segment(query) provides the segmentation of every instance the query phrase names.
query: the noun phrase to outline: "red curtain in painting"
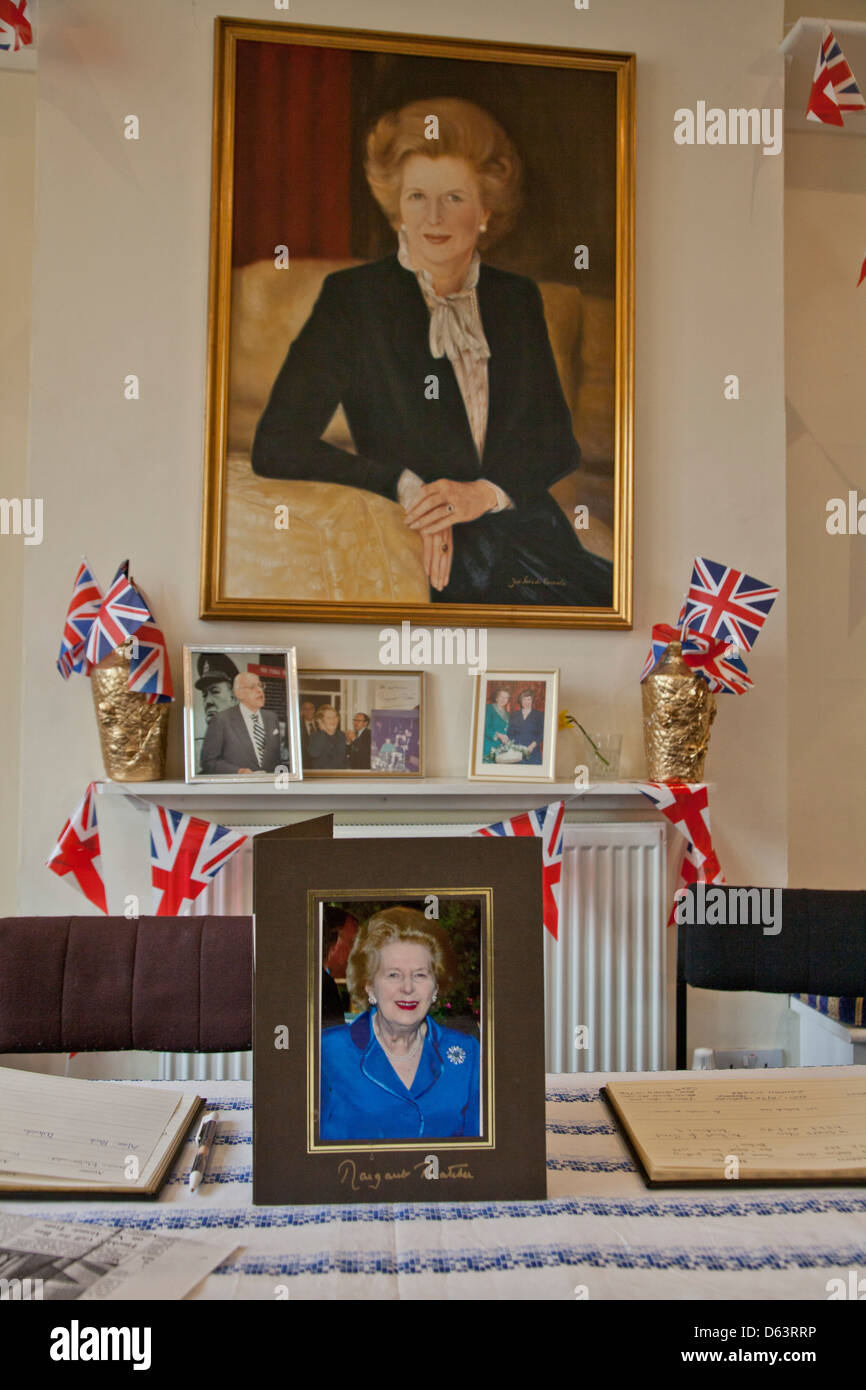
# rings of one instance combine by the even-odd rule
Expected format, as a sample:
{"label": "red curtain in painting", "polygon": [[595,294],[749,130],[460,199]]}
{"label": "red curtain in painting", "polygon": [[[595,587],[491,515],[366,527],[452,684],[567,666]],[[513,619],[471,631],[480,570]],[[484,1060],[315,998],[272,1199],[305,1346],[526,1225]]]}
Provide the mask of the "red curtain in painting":
{"label": "red curtain in painting", "polygon": [[237,45],[234,188],[233,265],[273,257],[275,245],[287,244],[291,257],[344,258],[350,255],[351,54],[343,50],[296,45],[242,41]]}

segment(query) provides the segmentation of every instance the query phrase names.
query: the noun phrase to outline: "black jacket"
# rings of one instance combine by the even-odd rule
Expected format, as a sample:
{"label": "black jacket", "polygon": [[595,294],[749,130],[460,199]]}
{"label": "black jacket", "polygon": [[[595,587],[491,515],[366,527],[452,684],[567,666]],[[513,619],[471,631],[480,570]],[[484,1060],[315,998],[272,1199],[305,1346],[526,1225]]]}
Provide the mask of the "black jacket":
{"label": "black jacket", "polygon": [[[533,280],[481,263],[477,290],[480,313],[491,354],[488,364],[489,401],[485,447],[479,460],[456,377],[447,358],[433,359],[429,349],[429,312],[414,273],[403,268],[395,255],[327,276],[312,313],[291,346],[256,431],[252,453],[253,471],[264,476],[338,483],[397,498],[397,481],[405,468],[429,482],[442,478],[468,482],[483,476],[503,488],[515,507],[456,527],[451,579],[445,591],[430,594],[434,602],[607,605],[611,602],[612,566],[583,550],[569,522],[547,489],[577,468],[580,456],[549,340],[540,292]],[[320,439],[339,403],[343,405],[357,454],[351,454]],[[438,398],[429,390],[431,376],[438,380]]]}
{"label": "black jacket", "polygon": [[[477,289],[480,313],[490,349],[488,422],[483,456],[480,463],[456,378],[448,358],[434,359],[429,352],[429,313],[415,276],[392,257],[328,275],[309,319],[291,346],[257,430],[252,455],[254,471],[265,476],[327,481],[360,487],[395,499],[397,479],[406,467],[428,482],[444,477],[467,482],[482,476],[500,485],[520,508],[578,466],[579,456],[547,333],[540,292],[532,280],[482,264]],[[320,440],[338,404],[342,402],[357,452],[356,457]],[[439,399],[426,399],[425,388],[430,375],[438,377]]]}

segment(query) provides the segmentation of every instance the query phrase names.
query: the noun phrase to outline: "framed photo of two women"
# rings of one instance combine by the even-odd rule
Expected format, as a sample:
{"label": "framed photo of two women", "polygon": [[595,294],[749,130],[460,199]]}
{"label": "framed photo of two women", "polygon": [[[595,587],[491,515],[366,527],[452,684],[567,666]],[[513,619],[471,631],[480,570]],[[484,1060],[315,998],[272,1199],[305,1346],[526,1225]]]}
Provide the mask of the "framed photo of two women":
{"label": "framed photo of two women", "polygon": [[633,202],[634,58],[626,55],[220,19],[216,21],[208,382],[201,602],[202,617],[371,622],[405,619],[479,625],[628,627],[632,610]]}

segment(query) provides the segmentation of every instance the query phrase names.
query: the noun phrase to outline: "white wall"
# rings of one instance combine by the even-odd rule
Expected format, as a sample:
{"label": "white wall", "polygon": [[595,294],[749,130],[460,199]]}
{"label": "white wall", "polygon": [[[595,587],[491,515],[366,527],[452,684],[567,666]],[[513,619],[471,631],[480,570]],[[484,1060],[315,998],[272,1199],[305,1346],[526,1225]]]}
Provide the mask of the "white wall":
{"label": "white wall", "polygon": [[[20,906],[26,912],[65,913],[87,907],[42,865],[64,818],[101,766],[88,686],[77,677],[66,686],[54,672],[57,642],[73,576],[83,550],[104,582],[128,554],[166,632],[177,678],[183,641],[294,641],[303,665],[377,665],[377,626],[203,623],[197,616],[206,324],[213,20],[225,7],[213,0],[152,0],[145,6],[78,0],[73,24],[64,0],[42,0],[39,67],[36,256],[29,489],[46,500],[46,539],[33,558],[24,604],[23,853]],[[439,0],[436,6],[396,0],[292,0],[291,21],[635,52],[637,56],[636,566],[634,632],[489,631],[489,664],[562,668],[562,704],[598,726],[624,730],[624,775],[643,775],[639,675],[653,621],[674,621],[696,552],[730,562],[774,583],[785,580],[782,246],[783,161],[748,148],[676,147],[672,112],[697,102],[781,107],[782,0],[605,0],[579,12],[565,1]],[[744,698],[723,698],[708,762],[718,851],[730,881],[777,885],[786,882],[786,645],[784,594],[751,663],[758,688]],[[446,668],[430,676],[429,723],[430,774],[463,776],[466,753],[453,719],[469,715],[470,681]],[[752,1010],[745,1044],[773,1043],[779,1016],[778,1002]],[[181,775],[181,718],[174,710],[169,775]],[[231,12],[250,18],[277,17],[265,3],[237,0]],[[125,402],[121,382],[128,371],[141,378],[141,401]],[[133,111],[141,120],[140,142],[122,139],[122,118]],[[724,400],[723,377],[733,371],[741,378],[741,400]],[[729,1043],[721,1008],[720,1030],[701,1041]]]}
{"label": "white wall", "polygon": [[[0,320],[0,496],[21,499],[27,492],[27,436],[30,339],[36,84],[35,73],[0,70],[0,264],[3,268]],[[18,895],[21,685],[20,676],[22,585],[35,569],[36,546],[25,546],[21,536],[0,536],[0,632],[2,640],[4,678],[0,683],[0,727],[3,731],[0,747],[0,915],[16,912]]]}

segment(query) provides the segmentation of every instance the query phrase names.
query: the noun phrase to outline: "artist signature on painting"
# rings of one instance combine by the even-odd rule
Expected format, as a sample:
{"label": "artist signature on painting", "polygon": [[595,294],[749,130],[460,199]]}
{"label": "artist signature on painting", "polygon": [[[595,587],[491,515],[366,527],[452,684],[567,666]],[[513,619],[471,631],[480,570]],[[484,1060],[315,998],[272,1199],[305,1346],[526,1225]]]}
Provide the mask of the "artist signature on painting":
{"label": "artist signature on painting", "polygon": [[[426,1161],[416,1164],[412,1168],[404,1167],[392,1170],[388,1169],[376,1169],[359,1165],[353,1159],[343,1159],[338,1166],[339,1181],[354,1191],[366,1190],[375,1192],[390,1183],[407,1181],[414,1174],[423,1173],[427,1165]],[[473,1180],[473,1175],[468,1165],[464,1162],[458,1162],[439,1168],[438,1180]]]}
{"label": "artist signature on painting", "polygon": [[526,575],[521,578],[512,578],[509,584],[510,588],[526,586],[533,586],[544,585],[550,587],[563,587],[567,582],[565,578],[561,578],[556,580],[547,578],[533,578]]}

